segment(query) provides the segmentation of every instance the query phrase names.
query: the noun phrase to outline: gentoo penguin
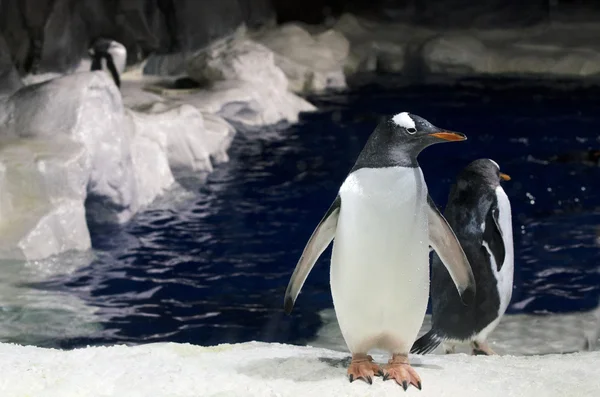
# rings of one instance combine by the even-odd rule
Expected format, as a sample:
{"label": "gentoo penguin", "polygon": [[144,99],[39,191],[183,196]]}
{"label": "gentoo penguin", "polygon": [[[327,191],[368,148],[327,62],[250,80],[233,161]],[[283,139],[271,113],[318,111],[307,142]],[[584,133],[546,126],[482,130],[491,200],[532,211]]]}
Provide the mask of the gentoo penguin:
{"label": "gentoo penguin", "polygon": [[[465,304],[469,303],[475,296],[474,278],[467,259],[455,235],[428,195],[428,190],[417,157],[423,149],[435,143],[466,140],[465,134],[441,130],[417,115],[403,112],[382,121],[370,136],[352,169],[341,186],[336,198],[312,234],[291,277],[284,299],[285,312],[290,313],[302,286],[316,261],[329,244],[334,240],[331,262],[330,282],[335,312],[345,341],[353,357],[348,372],[350,381],[360,378],[371,384],[374,374],[395,380],[406,390],[409,383],[421,389],[420,377],[409,364],[408,353],[417,335],[426,311],[429,283],[429,245],[433,247],[443,259]],[[376,348],[387,350],[392,356],[387,365],[379,367],[367,353]]]}
{"label": "gentoo penguin", "polygon": [[120,74],[125,70],[127,55],[126,47],[116,41],[100,38],[95,40],[89,50],[89,54],[92,60],[91,67],[91,71],[100,70],[104,70],[109,73],[110,73],[117,86],[120,87]]}
{"label": "gentoo penguin", "polygon": [[474,354],[495,354],[486,343],[486,338],[495,329],[506,310],[512,295],[514,262],[513,242],[510,201],[500,184],[500,180],[511,180],[508,175],[501,173],[497,163],[489,159],[479,159],[469,164],[460,174],[451,190],[444,215],[456,234],[466,254],[475,277],[477,292],[474,303],[467,307],[462,304],[458,294],[453,290],[451,277],[443,267],[439,256],[434,254],[432,264],[431,287],[432,313],[432,329],[416,341],[410,352],[423,354],[431,351],[444,341],[446,353],[454,352],[456,343],[470,343]]}

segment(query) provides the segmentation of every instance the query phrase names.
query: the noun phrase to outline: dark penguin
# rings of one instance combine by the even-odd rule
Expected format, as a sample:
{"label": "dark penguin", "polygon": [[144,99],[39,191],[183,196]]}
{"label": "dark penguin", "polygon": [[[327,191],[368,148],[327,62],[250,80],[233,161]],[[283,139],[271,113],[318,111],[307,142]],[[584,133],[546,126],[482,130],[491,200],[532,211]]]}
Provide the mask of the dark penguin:
{"label": "dark penguin", "polygon": [[512,295],[514,258],[510,201],[500,185],[500,180],[510,180],[506,174],[501,173],[497,163],[489,159],[479,159],[468,165],[458,176],[456,184],[452,187],[444,215],[460,242],[470,263],[476,280],[477,292],[474,304],[465,307],[457,293],[451,278],[437,254],[433,255],[431,286],[432,314],[432,329],[416,341],[410,353],[425,354],[435,349],[440,343],[444,342],[446,353],[453,352],[456,343],[470,343],[474,354],[495,354],[487,345],[486,338],[495,329],[506,310]]}
{"label": "dark penguin", "polygon": [[89,50],[89,54],[92,60],[91,67],[91,71],[104,70],[111,75],[117,87],[120,87],[120,75],[125,69],[127,54],[126,48],[121,44],[115,41],[102,38],[100,38],[95,40]]}

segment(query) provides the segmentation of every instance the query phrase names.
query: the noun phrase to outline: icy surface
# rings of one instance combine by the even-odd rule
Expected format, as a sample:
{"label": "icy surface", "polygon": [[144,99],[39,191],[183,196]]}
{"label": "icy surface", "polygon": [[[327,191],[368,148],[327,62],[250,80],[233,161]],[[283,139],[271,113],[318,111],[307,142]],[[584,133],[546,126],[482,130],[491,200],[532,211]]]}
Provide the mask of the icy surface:
{"label": "icy surface", "polygon": [[296,92],[311,91],[320,91],[330,88],[345,88],[346,84],[344,72],[344,64],[349,53],[349,42],[341,33],[334,30],[327,30],[321,33],[313,35],[296,24],[287,24],[270,31],[261,36],[258,40],[263,44],[275,52],[275,62],[283,71],[289,80],[291,89]]}
{"label": "icy surface", "polygon": [[[497,327],[488,338],[489,345],[498,354],[515,356],[541,354],[566,353],[581,351],[586,349],[588,339],[593,336],[598,337],[595,332],[597,328],[596,317],[600,311],[598,313],[590,312],[544,315],[505,315]],[[342,351],[348,350],[341,334],[333,309],[328,309],[321,312],[320,316],[323,323],[311,345]],[[431,316],[426,314],[419,336],[429,331],[431,324]],[[462,346],[458,345],[456,351],[466,353],[470,352],[468,345]],[[443,350],[440,345],[433,353],[438,354],[443,354]]]}
{"label": "icy surface", "polygon": [[83,146],[64,137],[56,137],[59,139],[33,139],[11,140],[0,145],[0,258],[38,259],[69,250],[84,250],[89,248],[91,243],[85,219],[84,205],[86,184],[91,173],[85,150]]}
{"label": "icy surface", "polygon": [[85,250],[91,248],[86,219],[96,223],[124,223],[174,184],[174,172],[211,172],[213,164],[228,160],[226,152],[234,135],[234,129],[220,117],[203,113],[191,105],[165,101],[151,101],[154,95],[149,93],[146,102],[142,95],[137,95],[137,110],[125,109],[120,92],[107,74],[101,71],[77,73],[26,86],[1,102],[0,113],[0,258],[23,259],[39,259],[70,250]]}
{"label": "icy surface", "polygon": [[[155,344],[130,347],[123,346],[97,347],[65,351],[0,344],[0,353],[3,357],[0,375],[0,390],[3,396],[35,395],[40,396],[196,396],[360,396],[369,395],[396,396],[403,392],[395,382],[376,378],[372,386],[362,382],[349,383],[346,377],[347,354],[316,348],[251,342],[242,344],[205,347],[183,344]],[[592,396],[600,392],[600,381],[597,376],[597,362],[600,358],[600,352],[566,355],[552,355],[537,357],[477,357],[462,355],[413,357],[412,361],[423,382],[423,390],[409,389],[408,393],[424,397],[431,396],[561,396],[565,395]],[[375,355],[376,361],[383,361],[386,357]]]}
{"label": "icy surface", "polygon": [[180,100],[191,104],[206,112],[217,114],[230,121],[253,127],[275,124],[282,121],[296,122],[300,112],[316,110],[314,106],[289,91],[288,81],[284,73],[275,63],[273,52],[262,45],[247,39],[240,39],[217,46],[199,54],[188,62],[188,74],[198,81],[212,82],[204,89],[181,95]]}

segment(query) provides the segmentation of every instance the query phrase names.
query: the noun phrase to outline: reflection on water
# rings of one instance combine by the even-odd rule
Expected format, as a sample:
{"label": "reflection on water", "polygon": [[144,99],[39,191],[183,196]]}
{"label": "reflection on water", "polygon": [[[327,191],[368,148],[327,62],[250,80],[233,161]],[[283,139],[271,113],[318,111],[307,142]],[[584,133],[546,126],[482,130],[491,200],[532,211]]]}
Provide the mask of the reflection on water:
{"label": "reflection on water", "polygon": [[[6,264],[3,268],[0,292],[3,304],[1,340],[66,347],[94,344],[169,341],[208,344],[254,340],[301,343],[313,340],[324,323],[319,313],[331,307],[327,251],[307,281],[292,316],[284,316],[282,309],[283,292],[304,244],[333,198],[372,129],[382,115],[406,110],[421,115],[440,126],[467,133],[469,140],[463,143],[437,145],[426,150],[419,158],[433,199],[443,207],[450,185],[458,172],[472,160],[482,157],[493,157],[513,179],[504,185],[513,207],[516,258],[515,285],[510,314],[568,313],[592,310],[597,304],[599,289],[597,227],[600,223],[600,168],[584,162],[557,160],[557,154],[599,149],[600,118],[596,116],[600,94],[597,88],[522,86],[505,81],[469,81],[457,86],[418,86],[394,88],[373,85],[356,92],[312,98],[322,111],[304,116],[302,123],[289,128],[274,128],[238,134],[230,152],[231,162],[218,167],[203,185],[187,180],[188,191],[176,189],[124,227],[92,229],[94,258],[58,258],[45,265]],[[578,327],[564,329],[551,325],[559,335],[574,335]],[[42,270],[55,265],[61,272]]]}
{"label": "reflection on water", "polygon": [[82,266],[91,263],[93,257],[92,253],[70,253],[65,255],[27,263],[15,261],[0,261],[0,266],[3,270],[0,274],[0,301],[2,305],[0,311],[0,340],[7,342],[30,344],[41,346],[54,346],[56,337],[79,338],[101,330],[100,318],[96,315],[96,309],[75,295],[67,291],[32,288],[31,284],[45,280],[51,277],[64,277]]}

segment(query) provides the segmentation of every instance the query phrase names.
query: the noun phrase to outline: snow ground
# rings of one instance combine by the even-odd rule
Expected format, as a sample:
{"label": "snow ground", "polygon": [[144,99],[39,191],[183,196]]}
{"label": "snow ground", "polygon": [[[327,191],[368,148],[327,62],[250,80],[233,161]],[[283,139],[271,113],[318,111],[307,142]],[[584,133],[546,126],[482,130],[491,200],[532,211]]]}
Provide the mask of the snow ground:
{"label": "snow ground", "polygon": [[[376,378],[372,386],[362,382],[349,383],[346,377],[347,354],[319,348],[251,342],[242,344],[207,347],[171,343],[136,346],[93,347],[69,351],[63,351],[6,344],[0,344],[1,365],[0,378],[0,392],[3,397],[32,396],[40,397],[101,396],[153,397],[208,396],[214,397],[239,396],[395,396],[404,394],[401,388],[392,381],[383,382],[381,378]],[[462,354],[446,356],[433,355],[412,357],[412,362],[424,382],[422,392],[412,387],[405,393],[417,396],[481,396],[485,397],[536,396],[600,396],[600,378],[597,371],[600,352],[574,354],[527,357],[498,356],[494,357],[469,356]],[[385,360],[383,356],[374,356],[377,361]]]}

